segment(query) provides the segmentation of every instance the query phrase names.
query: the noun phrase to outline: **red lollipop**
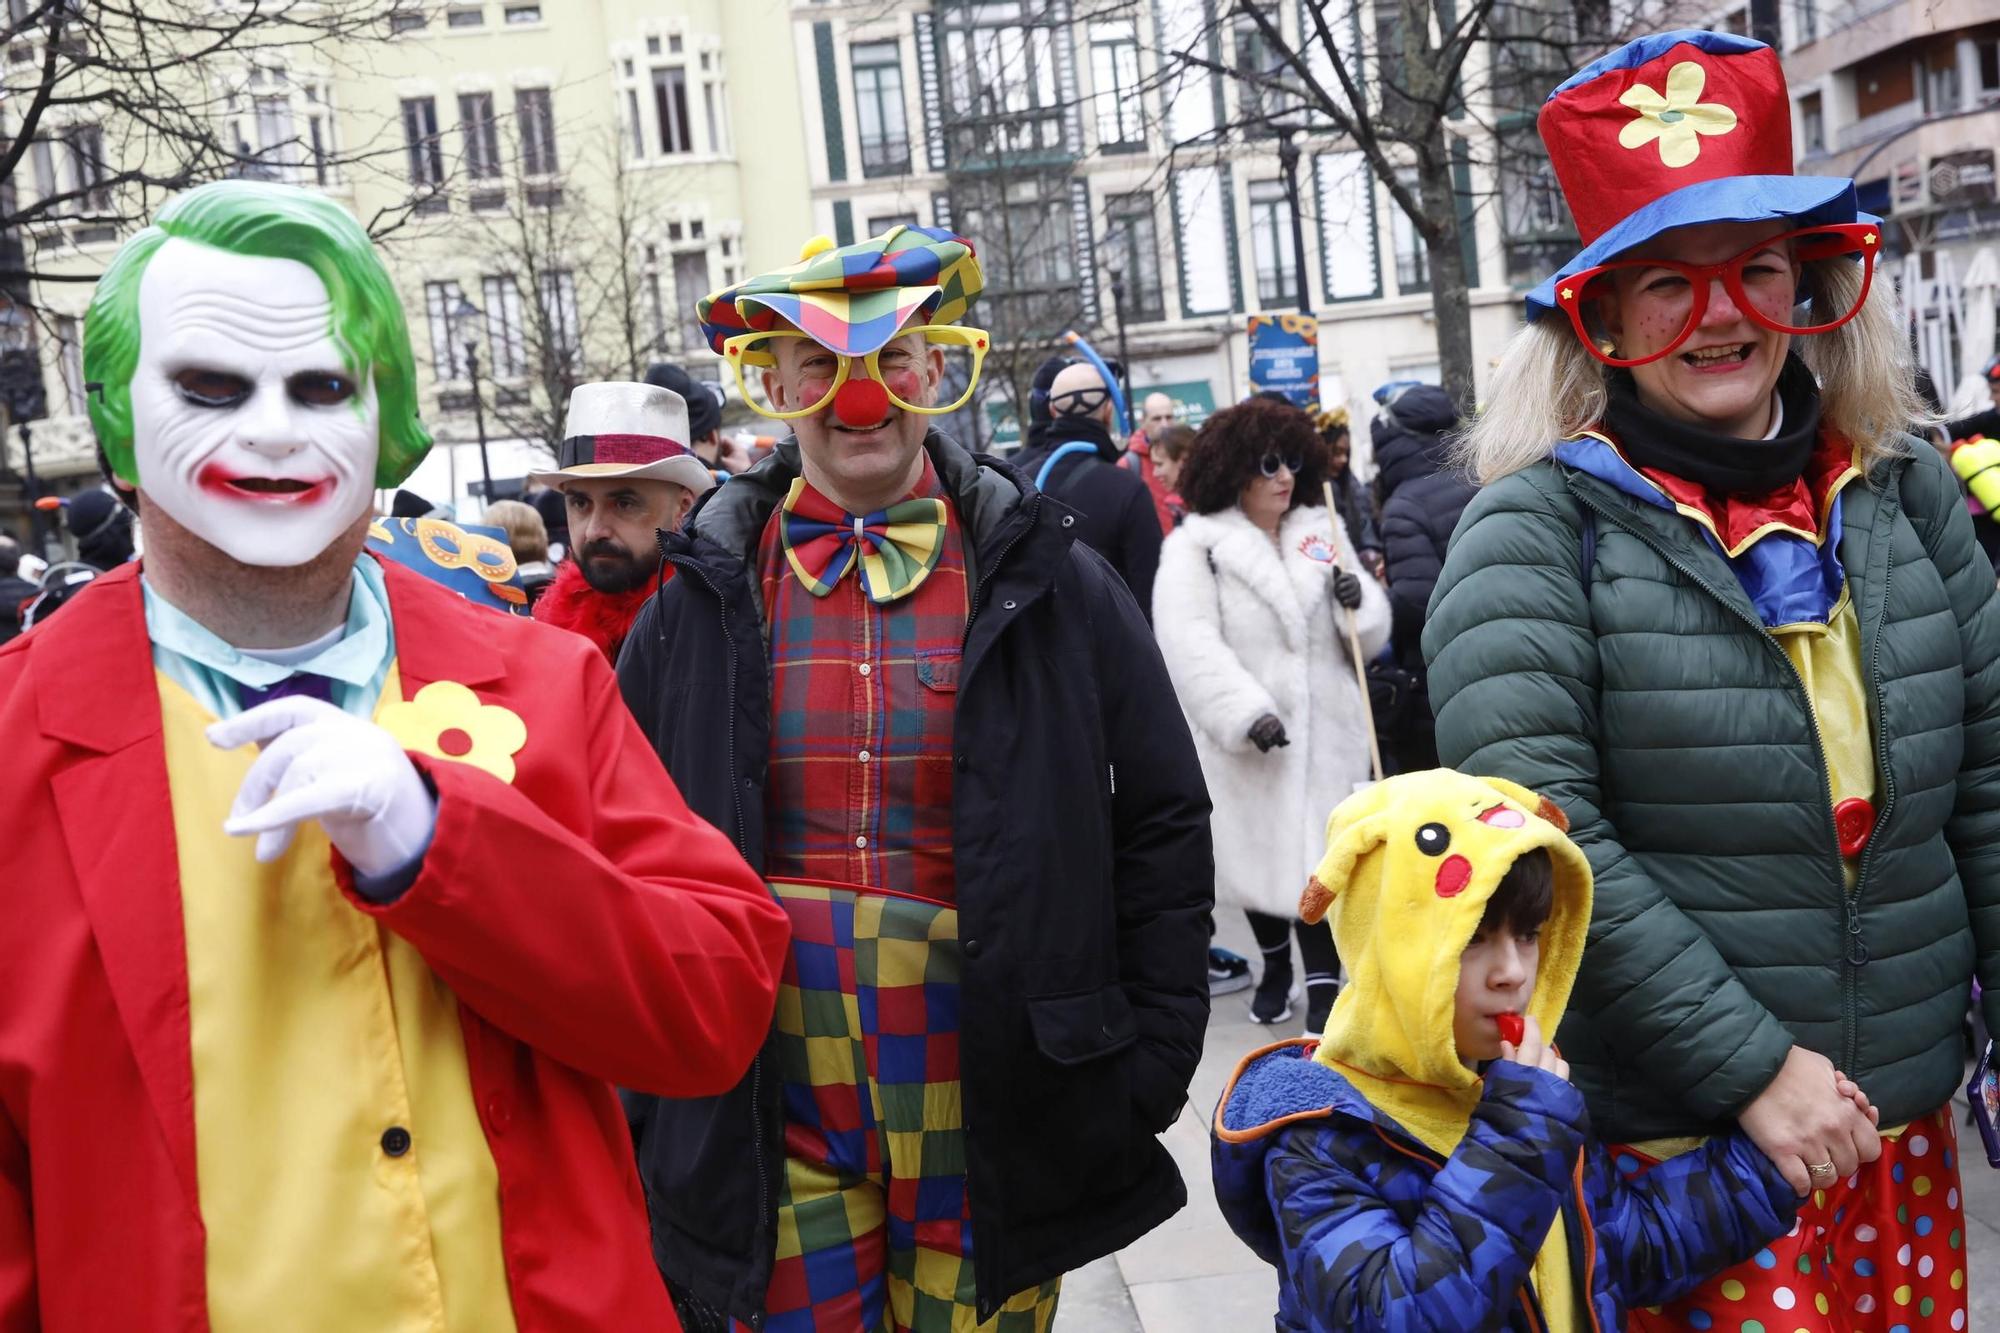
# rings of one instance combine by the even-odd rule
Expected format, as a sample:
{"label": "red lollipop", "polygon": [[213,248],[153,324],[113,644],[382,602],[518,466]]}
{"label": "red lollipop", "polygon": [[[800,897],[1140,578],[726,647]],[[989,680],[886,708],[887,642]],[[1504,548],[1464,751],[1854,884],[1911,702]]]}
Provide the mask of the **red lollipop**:
{"label": "red lollipop", "polygon": [[1522,1042],[1525,1034],[1525,1026],[1523,1016],[1517,1013],[1509,1012],[1497,1015],[1495,1020],[1502,1039],[1509,1044],[1517,1046]]}

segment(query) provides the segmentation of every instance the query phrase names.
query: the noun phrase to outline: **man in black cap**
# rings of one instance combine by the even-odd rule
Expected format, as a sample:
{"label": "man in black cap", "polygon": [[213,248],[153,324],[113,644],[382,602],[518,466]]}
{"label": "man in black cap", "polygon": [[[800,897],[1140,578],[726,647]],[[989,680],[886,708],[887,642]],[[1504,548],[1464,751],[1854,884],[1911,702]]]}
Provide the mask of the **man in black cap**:
{"label": "man in black cap", "polygon": [[669,363],[655,363],[646,370],[645,382],[677,393],[686,401],[693,451],[715,475],[718,482],[747,468],[750,461],[741,446],[721,434],[721,402],[711,382],[697,379],[681,368]]}
{"label": "man in black cap", "polygon": [[94,489],[75,495],[65,506],[65,521],[76,543],[79,559],[103,573],[131,559],[135,552],[132,512],[108,491]]}

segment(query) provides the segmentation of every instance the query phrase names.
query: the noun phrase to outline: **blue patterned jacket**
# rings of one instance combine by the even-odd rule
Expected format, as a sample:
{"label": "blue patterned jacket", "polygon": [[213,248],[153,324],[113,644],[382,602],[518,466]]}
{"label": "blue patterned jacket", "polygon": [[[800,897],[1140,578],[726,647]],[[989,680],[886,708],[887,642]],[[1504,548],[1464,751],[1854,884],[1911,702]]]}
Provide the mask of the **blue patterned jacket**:
{"label": "blue patterned jacket", "polygon": [[1211,1145],[1217,1197],[1234,1232],[1279,1271],[1281,1333],[1469,1333],[1547,1329],[1529,1272],[1559,1208],[1564,1218],[1584,1333],[1623,1331],[1627,1309],[1670,1301],[1791,1229],[1798,1200],[1774,1166],[1739,1130],[1639,1175],[1622,1175],[1590,1136],[1583,1100],[1572,1084],[1506,1060],[1488,1065],[1482,1098],[1459,1147],[1447,1160],[1417,1141],[1375,1108],[1341,1074],[1308,1058],[1313,1042],[1295,1040],[1251,1054],[1222,1098]]}

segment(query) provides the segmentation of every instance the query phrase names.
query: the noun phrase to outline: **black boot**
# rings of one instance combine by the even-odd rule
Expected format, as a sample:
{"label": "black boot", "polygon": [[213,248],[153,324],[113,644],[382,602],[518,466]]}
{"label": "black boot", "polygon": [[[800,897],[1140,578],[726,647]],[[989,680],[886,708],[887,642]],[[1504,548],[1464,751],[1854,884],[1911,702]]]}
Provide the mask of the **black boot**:
{"label": "black boot", "polygon": [[1263,955],[1264,969],[1250,1006],[1252,1021],[1268,1026],[1288,1022],[1293,1014],[1294,983],[1289,938],[1274,950],[1266,950]]}

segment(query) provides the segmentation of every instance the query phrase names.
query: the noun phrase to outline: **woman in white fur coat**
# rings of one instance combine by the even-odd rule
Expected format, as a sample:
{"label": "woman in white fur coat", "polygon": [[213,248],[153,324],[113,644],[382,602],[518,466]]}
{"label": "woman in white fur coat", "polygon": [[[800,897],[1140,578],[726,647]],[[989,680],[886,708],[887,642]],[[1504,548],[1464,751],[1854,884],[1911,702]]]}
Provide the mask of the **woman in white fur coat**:
{"label": "woman in white fur coat", "polygon": [[1180,490],[1191,513],[1163,545],[1154,592],[1154,627],[1182,708],[1189,719],[1212,802],[1217,906],[1246,909],[1264,957],[1264,970],[1251,1004],[1252,1018],[1271,1025],[1290,1019],[1294,992],[1290,942],[1295,927],[1306,972],[1307,1031],[1321,1029],[1335,993],[1339,965],[1328,929],[1296,921],[1298,897],[1324,850],[1324,824],[1334,806],[1370,777],[1367,722],[1344,627],[1347,607],[1355,609],[1364,656],[1373,657],[1387,641],[1391,618],[1385,593],[1363,568],[1337,516],[1329,524],[1321,483],[1328,465],[1326,446],[1305,414],[1288,405],[1257,397],[1210,417],[1183,463]]}

